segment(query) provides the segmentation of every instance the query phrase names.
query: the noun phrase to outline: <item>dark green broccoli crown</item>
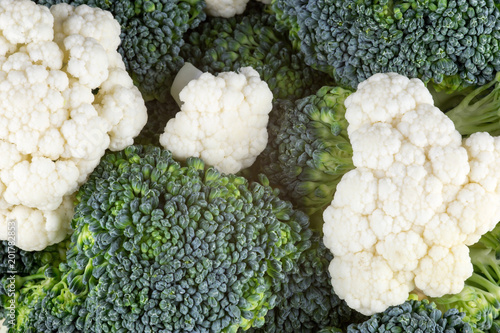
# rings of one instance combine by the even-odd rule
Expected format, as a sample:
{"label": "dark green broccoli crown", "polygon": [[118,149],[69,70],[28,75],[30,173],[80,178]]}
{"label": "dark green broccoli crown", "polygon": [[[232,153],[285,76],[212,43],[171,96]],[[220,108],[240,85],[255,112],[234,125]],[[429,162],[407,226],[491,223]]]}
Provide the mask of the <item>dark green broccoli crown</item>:
{"label": "dark green broccoli crown", "polygon": [[181,51],[184,60],[191,63],[204,72],[215,74],[228,71],[237,71],[240,67],[252,66],[260,75],[261,79],[267,83],[275,98],[299,98],[310,94],[330,79],[323,73],[314,70],[305,64],[302,53],[293,50],[291,43],[287,41],[287,37],[274,28],[276,21],[275,16],[265,12],[262,6],[250,3],[244,14],[229,18],[210,17],[196,29],[190,33]]}
{"label": "dark green broccoli crown", "polygon": [[277,100],[270,115],[268,130],[269,137],[267,147],[259,157],[258,161],[263,173],[267,175],[272,183],[283,188],[285,195],[308,214],[312,214],[331,203],[335,189],[343,174],[352,169],[352,149],[347,134],[347,122],[344,117],[345,113],[344,101],[350,95],[351,91],[338,87],[331,87],[325,86],[315,94],[293,102],[286,100]]}
{"label": "dark green broccoli crown", "polygon": [[286,283],[282,283],[282,288],[278,294],[278,305],[266,315],[264,327],[250,330],[247,332],[264,333],[286,333],[291,332],[303,333],[316,332],[321,329],[332,326],[345,327],[350,323],[359,321],[361,315],[348,307],[335,293],[331,284],[331,279],[328,269],[329,264],[333,257],[331,253],[324,245],[318,233],[313,234],[311,247],[303,252],[292,272],[288,274]]}
{"label": "dark green broccoli crown", "polygon": [[500,11],[495,0],[417,0],[395,1],[383,0],[336,0],[330,1],[276,0],[271,7],[291,30],[291,36],[298,36],[301,50],[306,54],[305,62],[313,67],[331,74],[342,85],[356,89],[358,83],[377,73],[386,72],[395,72],[410,77],[419,77],[425,82],[433,82],[441,90],[454,91],[470,85],[481,85],[493,79],[496,72],[500,70]]}
{"label": "dark green broccoli crown", "polygon": [[134,144],[147,145],[145,144],[159,145],[159,136],[164,133],[165,127],[169,119],[176,117],[175,116],[180,109],[173,98],[171,96],[167,96],[167,100],[163,102],[156,100],[146,102],[148,117],[148,121],[140,133],[134,140]]}
{"label": "dark green broccoli crown", "polygon": [[419,301],[415,299],[410,299],[401,305],[390,307],[385,311],[374,315],[364,322],[359,324],[352,324],[348,326],[347,333],[358,333],[392,332],[396,333],[403,332],[414,332],[439,333],[444,332],[449,333],[462,332],[473,333],[471,326],[463,320],[465,314],[454,308],[447,311],[443,314],[437,309],[435,304],[425,300]]}
{"label": "dark green broccoli crown", "polygon": [[33,0],[37,3],[48,6],[64,2],[75,6],[85,4],[103,9],[112,13],[114,17],[121,25],[121,43],[117,51],[122,55],[127,70],[138,87],[146,100],[156,99],[166,101],[170,87],[177,72],[184,64],[183,59],[179,56],[180,48],[184,44],[183,37],[187,30],[195,27],[207,17],[204,12],[205,4],[204,0],[163,0],[129,1],[89,0]]}
{"label": "dark green broccoli crown", "polygon": [[270,187],[266,178],[250,184],[242,177],[221,174],[212,168],[205,169],[204,163],[198,159],[188,159],[185,167],[174,161],[169,152],[153,146],[131,146],[120,152],[107,154],[79,191],[73,221],[72,248],[67,252],[68,264],[71,270],[67,277],[67,284],[73,293],[86,295],[84,307],[89,313],[76,322],[76,329],[86,332],[132,331],[137,332],[236,332],[238,328],[261,327],[266,313],[276,305],[276,291],[281,289],[287,273],[294,269],[294,264],[302,251],[310,246],[307,215],[291,208],[291,203],[279,199],[278,192]]}

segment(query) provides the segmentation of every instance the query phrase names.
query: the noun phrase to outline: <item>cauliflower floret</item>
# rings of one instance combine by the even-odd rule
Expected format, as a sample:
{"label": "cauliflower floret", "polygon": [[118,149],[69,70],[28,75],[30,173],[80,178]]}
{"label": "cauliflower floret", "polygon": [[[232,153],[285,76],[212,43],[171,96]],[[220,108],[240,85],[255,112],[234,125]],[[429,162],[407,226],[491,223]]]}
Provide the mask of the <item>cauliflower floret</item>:
{"label": "cauliflower floret", "polygon": [[242,14],[245,10],[249,0],[206,0],[206,6],[205,10],[208,15],[218,17],[222,17],[227,18],[232,17],[238,14]]}
{"label": "cauliflower floret", "polygon": [[473,273],[467,246],[475,243],[485,233],[493,229],[500,218],[500,188],[497,174],[500,169],[500,138],[484,133],[477,133],[463,140],[450,119],[434,106],[431,95],[419,79],[410,79],[394,73],[375,75],[358,85],[358,90],[346,99],[346,118],[349,122],[348,131],[353,150],[353,162],[356,168],[345,174],[338,185],[332,203],[324,212],[324,243],[335,256],[329,268],[335,292],[351,307],[366,315],[381,312],[391,306],[403,303],[413,289],[417,288],[427,295],[433,297],[460,292],[466,279]]}
{"label": "cauliflower floret", "polygon": [[202,74],[198,79],[192,80],[181,90],[179,97],[182,102],[181,109],[174,118],[168,121],[164,132],[160,137],[160,145],[171,151],[174,157],[182,160],[192,156],[202,158],[207,164],[215,167],[220,171],[226,173],[234,173],[253,164],[256,158],[264,149],[267,144],[267,131],[268,115],[272,108],[272,93],[267,84],[259,78],[259,74],[251,67],[240,68],[239,73],[231,72],[225,72],[215,76],[209,73]]}
{"label": "cauliflower floret", "polygon": [[16,241],[16,246],[22,249],[30,249],[30,251],[41,251],[49,244],[53,244],[59,242],[72,232],[68,221],[73,217],[73,206],[74,196],[65,196],[62,201],[61,205],[56,209],[47,211],[30,208],[26,206],[19,205],[7,210],[0,210],[0,239],[8,239],[8,228],[10,220],[15,223]]}
{"label": "cauliflower floret", "polygon": [[[127,73],[117,50],[120,40],[120,26],[107,11],[86,6],[75,7],[65,4],[53,5],[50,10],[29,0],[0,0],[0,150],[4,153],[0,162],[0,227],[10,219],[15,219],[18,227],[18,247],[29,251],[42,249],[65,238],[70,229],[72,202],[69,198],[79,187],[98,164],[106,149],[119,150],[131,144],[147,121],[147,114],[144,100]],[[0,239],[6,239],[5,230],[0,230]]]}
{"label": "cauliflower floret", "polygon": [[99,87],[105,80],[108,76],[108,58],[105,50],[95,39],[84,37],[80,35],[70,35],[64,39],[63,43],[68,55],[66,71],[79,81],[80,84],[90,87],[92,89]]}
{"label": "cauliflower floret", "polygon": [[48,8],[39,6],[32,1],[2,0],[0,3],[0,35],[4,37],[10,44],[26,44],[34,42],[50,41],[54,38],[53,29],[54,19]]}

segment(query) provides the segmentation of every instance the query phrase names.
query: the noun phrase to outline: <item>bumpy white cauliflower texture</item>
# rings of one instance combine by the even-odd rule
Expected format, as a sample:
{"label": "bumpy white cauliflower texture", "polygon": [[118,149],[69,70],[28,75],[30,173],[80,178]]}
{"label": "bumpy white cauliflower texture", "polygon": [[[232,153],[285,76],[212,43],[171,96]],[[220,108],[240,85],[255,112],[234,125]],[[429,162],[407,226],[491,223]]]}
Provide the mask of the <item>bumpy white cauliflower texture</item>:
{"label": "bumpy white cauliflower texture", "polygon": [[234,173],[253,164],[256,158],[265,148],[268,138],[267,131],[268,115],[272,108],[272,93],[266,83],[260,79],[259,74],[252,67],[244,67],[238,72],[224,72],[215,76],[209,73],[204,73],[197,79],[191,81],[181,90],[179,97],[182,102],[181,109],[174,118],[168,121],[164,132],[160,137],[160,145],[171,151],[174,157],[182,160],[192,156],[201,158],[208,164],[225,173]]}
{"label": "bumpy white cauliflower texture", "polygon": [[358,90],[345,100],[349,136],[353,149],[353,162],[356,168],[344,175],[338,186],[331,205],[324,211],[324,242],[334,256],[329,268],[335,292],[351,307],[366,315],[384,311],[390,306],[403,303],[413,289],[417,289],[432,298],[460,292],[466,279],[473,273],[467,246],[476,243],[482,235],[492,229],[500,219],[500,137],[493,137],[486,133],[476,133],[463,141],[450,118],[433,105],[432,96],[420,80],[407,78],[398,74],[390,73],[375,75],[358,85]]}
{"label": "bumpy white cauliflower texture", "polygon": [[67,4],[54,5],[49,9],[28,0],[0,0],[0,149],[2,156],[0,163],[0,240],[7,240],[7,224],[14,219],[18,227],[17,246],[25,250],[40,250],[65,238],[70,230],[69,224],[73,210],[71,196],[98,164],[106,149],[119,150],[131,144],[147,121],[147,113],[143,99],[127,73],[117,49],[120,42],[120,26],[110,13],[97,8],[85,6],[74,7]]}
{"label": "bumpy white cauliflower texture", "polygon": [[249,0],[206,0],[206,6],[205,11],[209,16],[229,18],[239,14],[241,14],[245,11],[247,4]]}

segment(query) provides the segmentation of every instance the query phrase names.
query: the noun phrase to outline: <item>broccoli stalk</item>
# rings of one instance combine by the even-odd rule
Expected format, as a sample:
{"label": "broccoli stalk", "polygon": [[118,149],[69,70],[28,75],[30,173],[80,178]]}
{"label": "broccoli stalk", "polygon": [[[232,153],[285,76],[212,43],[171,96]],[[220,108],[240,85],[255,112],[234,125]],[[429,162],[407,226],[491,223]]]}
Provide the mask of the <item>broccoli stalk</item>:
{"label": "broccoli stalk", "polygon": [[180,100],[179,95],[183,88],[192,80],[199,78],[199,77],[204,73],[198,69],[190,63],[186,62],[182,68],[179,71],[175,77],[171,87],[170,92],[173,98],[176,102],[179,107],[182,104]]}
{"label": "broccoli stalk", "polygon": [[497,73],[495,79],[488,83],[475,89],[463,98],[463,100],[455,107],[445,113],[454,123],[456,128],[462,135],[467,136],[477,132],[487,132],[494,136],[500,135],[500,73]]}

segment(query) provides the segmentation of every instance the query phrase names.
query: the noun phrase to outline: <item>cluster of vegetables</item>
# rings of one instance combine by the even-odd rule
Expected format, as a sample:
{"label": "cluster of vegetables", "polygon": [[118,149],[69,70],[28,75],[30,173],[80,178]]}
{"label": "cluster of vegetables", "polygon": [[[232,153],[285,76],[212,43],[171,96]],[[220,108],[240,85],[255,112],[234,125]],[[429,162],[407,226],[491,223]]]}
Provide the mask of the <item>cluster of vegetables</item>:
{"label": "cluster of vegetables", "polygon": [[148,332],[251,333],[500,332],[500,122],[500,2],[493,0],[282,0],[262,1],[166,0],[136,1],[81,0],[0,0],[0,319],[8,332]]}

